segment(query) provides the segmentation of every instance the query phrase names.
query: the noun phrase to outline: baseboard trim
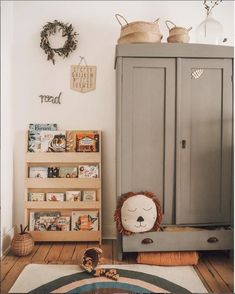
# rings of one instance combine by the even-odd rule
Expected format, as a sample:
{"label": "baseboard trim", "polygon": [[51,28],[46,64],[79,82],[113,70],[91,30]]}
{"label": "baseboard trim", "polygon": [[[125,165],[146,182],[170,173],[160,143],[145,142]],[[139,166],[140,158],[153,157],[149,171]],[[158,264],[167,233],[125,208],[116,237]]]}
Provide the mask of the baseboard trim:
{"label": "baseboard trim", "polygon": [[3,257],[10,251],[11,243],[12,240],[15,234],[16,226],[13,226],[9,231],[2,236],[1,249],[1,257]]}

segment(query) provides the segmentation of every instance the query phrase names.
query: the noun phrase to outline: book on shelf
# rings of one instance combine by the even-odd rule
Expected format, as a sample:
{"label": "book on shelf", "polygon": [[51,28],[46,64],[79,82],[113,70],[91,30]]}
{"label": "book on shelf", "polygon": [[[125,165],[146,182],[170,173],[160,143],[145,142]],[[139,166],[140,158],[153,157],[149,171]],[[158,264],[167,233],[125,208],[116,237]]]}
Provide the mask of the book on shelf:
{"label": "book on shelf", "polygon": [[54,192],[50,192],[46,193],[46,201],[57,201],[61,202],[64,201],[64,193],[57,192],[53,193]]}
{"label": "book on shelf", "polygon": [[49,130],[45,131],[41,130],[39,131],[29,131],[28,134],[28,151],[31,152],[65,152],[66,142],[66,132],[64,131]]}
{"label": "book on shelf", "polygon": [[79,170],[78,177],[81,178],[98,178],[98,172],[99,170],[98,165],[79,165],[78,170]]}
{"label": "book on shelf", "polygon": [[81,191],[66,191],[66,201],[75,202],[83,200],[81,198]]}
{"label": "book on shelf", "polygon": [[98,231],[98,211],[72,211],[72,217],[71,230],[74,231]]}
{"label": "book on shelf", "polygon": [[57,131],[57,124],[31,124],[33,123],[29,124],[28,139],[28,151],[31,152],[43,152],[41,144],[42,144],[41,139],[41,131]]}
{"label": "book on shelf", "polygon": [[30,123],[29,126],[29,131],[56,131],[57,129],[57,125],[56,123],[52,123],[44,124],[46,123],[40,124]]}
{"label": "book on shelf", "polygon": [[58,178],[59,176],[59,168],[57,167],[48,167],[48,178]]}
{"label": "book on shelf", "polygon": [[47,167],[29,167],[29,177],[32,178],[47,178],[48,171]]}
{"label": "book on shelf", "polygon": [[41,147],[43,152],[65,152],[66,142],[66,132],[64,131],[41,131]]}
{"label": "book on shelf", "polygon": [[66,132],[66,151],[69,152],[99,152],[99,145],[100,143],[99,132],[94,130],[86,131],[73,130],[69,130],[67,131]]}
{"label": "book on shelf", "polygon": [[28,193],[28,201],[45,201],[45,193],[37,192],[32,192]]}
{"label": "book on shelf", "polygon": [[59,177],[62,178],[77,178],[78,176],[78,171],[77,167],[60,167],[59,170]]}
{"label": "book on shelf", "polygon": [[58,218],[57,221],[57,227],[58,227],[60,231],[70,231],[70,228],[71,220],[70,216],[62,216]]}
{"label": "book on shelf", "polygon": [[84,189],[83,194],[82,200],[85,201],[96,201],[96,191],[94,190],[85,190]]}
{"label": "book on shelf", "polygon": [[56,227],[57,225],[56,223],[58,218],[61,217],[61,213],[58,211],[44,211],[40,212],[30,211],[30,216],[29,223],[30,231],[42,231],[59,230],[59,226],[58,228]]}
{"label": "book on shelf", "polygon": [[99,152],[99,133],[96,131],[78,131],[76,134],[76,151],[79,152]]}

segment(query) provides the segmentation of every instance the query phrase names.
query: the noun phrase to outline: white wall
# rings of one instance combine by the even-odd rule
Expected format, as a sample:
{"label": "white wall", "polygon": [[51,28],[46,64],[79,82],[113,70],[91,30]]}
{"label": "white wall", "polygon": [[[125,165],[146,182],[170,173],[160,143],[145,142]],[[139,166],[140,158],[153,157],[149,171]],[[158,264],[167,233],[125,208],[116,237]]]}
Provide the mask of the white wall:
{"label": "white wall", "polygon": [[[115,13],[119,13],[125,16],[129,22],[137,20],[153,21],[160,16],[160,27],[166,41],[167,31],[164,23],[165,19],[170,19],[180,26],[188,27],[193,26],[191,33],[191,41],[194,41],[195,27],[205,18],[205,12],[201,1],[14,1],[14,42],[12,63],[13,71],[11,79],[12,90],[14,125],[14,183],[15,223],[20,224],[23,220],[24,174],[25,130],[30,122],[57,122],[60,129],[101,129],[103,133],[103,223],[104,237],[115,237],[115,227],[113,221],[113,214],[115,207],[115,78],[114,61],[116,40],[119,36],[120,27],[115,18]],[[46,56],[40,47],[40,31],[45,23],[55,19],[73,24],[79,34],[78,49],[65,60],[57,58],[55,66],[46,60]],[[70,65],[78,63],[80,55],[85,56],[87,63],[93,65],[97,65],[97,86],[95,91],[86,94],[82,94],[70,90],[69,83]],[[214,11],[214,16],[224,25],[224,36],[228,38],[228,44],[232,45],[234,36],[233,25],[233,1],[223,1]],[[41,104],[38,97],[41,94],[57,95],[62,90],[62,105]]]}
{"label": "white wall", "polygon": [[13,209],[13,140],[12,111],[12,83],[11,85],[12,77],[12,65],[11,61],[12,57],[13,29],[13,6],[11,2],[5,2],[1,9],[1,27],[2,31],[1,36],[1,87],[1,107],[2,111],[1,116],[1,255],[8,249],[14,232]]}

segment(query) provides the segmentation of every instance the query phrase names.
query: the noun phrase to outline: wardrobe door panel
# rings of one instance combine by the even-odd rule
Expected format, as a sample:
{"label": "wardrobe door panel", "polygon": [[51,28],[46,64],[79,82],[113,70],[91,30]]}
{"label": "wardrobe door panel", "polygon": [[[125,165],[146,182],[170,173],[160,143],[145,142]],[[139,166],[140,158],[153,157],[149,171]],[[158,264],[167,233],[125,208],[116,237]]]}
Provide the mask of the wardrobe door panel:
{"label": "wardrobe door panel", "polygon": [[178,90],[177,97],[177,145],[177,181],[176,218],[177,224],[229,224],[230,220],[230,204],[232,193],[232,85],[231,77],[232,75],[232,65],[231,60],[205,59],[178,59],[178,73],[177,85]]}
{"label": "wardrobe door panel", "polygon": [[121,152],[119,152],[121,165],[118,165],[120,172],[120,194],[130,191],[136,192],[141,191],[152,191],[158,196],[161,202],[163,210],[165,223],[172,223],[173,217],[174,162],[175,118],[175,59],[125,58],[123,62],[122,91],[121,95],[119,119],[121,121],[120,130],[118,137]]}

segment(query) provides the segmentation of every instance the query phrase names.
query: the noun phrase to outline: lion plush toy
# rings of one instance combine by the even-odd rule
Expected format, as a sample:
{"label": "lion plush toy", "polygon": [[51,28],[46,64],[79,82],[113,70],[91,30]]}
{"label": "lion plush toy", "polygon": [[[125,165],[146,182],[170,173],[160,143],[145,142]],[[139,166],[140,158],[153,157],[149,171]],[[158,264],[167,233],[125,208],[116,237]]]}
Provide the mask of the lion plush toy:
{"label": "lion plush toy", "polygon": [[141,192],[137,193],[129,192],[122,195],[119,200],[116,211],[115,210],[114,218],[118,232],[125,235],[130,235],[134,233],[145,232],[153,230],[155,231],[159,230],[162,217],[161,206],[159,200],[154,193],[150,192]]}

